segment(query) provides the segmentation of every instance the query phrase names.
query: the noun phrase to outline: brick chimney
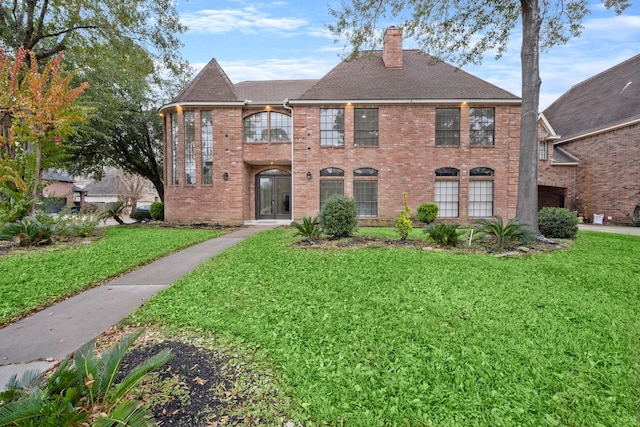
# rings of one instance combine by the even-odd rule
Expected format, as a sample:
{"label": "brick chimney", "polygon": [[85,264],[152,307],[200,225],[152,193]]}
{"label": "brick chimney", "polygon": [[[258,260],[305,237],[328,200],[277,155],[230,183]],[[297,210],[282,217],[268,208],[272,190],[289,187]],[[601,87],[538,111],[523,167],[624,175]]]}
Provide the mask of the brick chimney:
{"label": "brick chimney", "polygon": [[383,52],[382,57],[386,68],[396,68],[398,69],[403,68],[402,33],[402,28],[390,27],[385,30],[383,45]]}

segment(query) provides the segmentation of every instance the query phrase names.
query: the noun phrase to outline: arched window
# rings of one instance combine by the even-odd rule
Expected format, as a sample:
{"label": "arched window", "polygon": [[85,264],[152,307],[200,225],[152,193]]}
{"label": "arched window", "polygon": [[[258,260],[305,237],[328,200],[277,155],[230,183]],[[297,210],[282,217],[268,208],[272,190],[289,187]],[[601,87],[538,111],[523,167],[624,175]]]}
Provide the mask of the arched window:
{"label": "arched window", "polygon": [[285,114],[276,112],[259,112],[251,115],[245,118],[243,123],[244,131],[244,138],[245,142],[287,142],[291,141],[292,126],[291,121],[291,117]]}
{"label": "arched window", "polygon": [[483,167],[477,167],[470,170],[469,193],[469,217],[493,217],[494,193],[494,169]]}
{"label": "arched window", "polygon": [[353,194],[356,201],[356,207],[359,217],[377,217],[378,213],[378,183],[377,179],[378,173],[377,169],[367,168],[354,169]]}
{"label": "arched window", "polygon": [[451,218],[459,217],[459,170],[451,167],[438,168],[435,172],[434,201],[439,206],[438,217]]}
{"label": "arched window", "polygon": [[320,171],[320,210],[328,198],[335,194],[344,195],[344,170],[333,167],[328,167]]}

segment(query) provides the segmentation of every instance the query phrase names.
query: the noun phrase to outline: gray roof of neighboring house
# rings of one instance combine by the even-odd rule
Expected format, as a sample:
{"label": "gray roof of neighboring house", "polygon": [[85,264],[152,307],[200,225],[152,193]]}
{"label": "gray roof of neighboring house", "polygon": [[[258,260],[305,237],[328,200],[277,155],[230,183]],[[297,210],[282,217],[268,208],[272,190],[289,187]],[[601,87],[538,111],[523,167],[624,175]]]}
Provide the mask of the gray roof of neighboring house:
{"label": "gray roof of neighboring house", "polygon": [[630,121],[640,119],[640,54],[627,60],[574,86],[565,93],[546,109],[543,113],[557,134],[561,137],[560,141],[621,124]]}
{"label": "gray roof of neighboring house", "polygon": [[67,175],[64,174],[53,170],[45,169],[42,175],[42,179],[45,181],[53,181],[60,182],[73,183],[73,179]]}
{"label": "gray roof of neighboring house", "polygon": [[404,50],[403,55],[403,67],[399,69],[387,69],[383,63],[381,51],[369,52],[372,54],[355,60],[343,61],[322,78],[318,80],[293,80],[249,81],[233,84],[215,59],[211,60],[185,89],[174,99],[171,103],[202,102],[241,102],[249,99],[256,104],[267,104],[282,103],[285,99],[294,100],[416,100],[503,100],[519,102],[520,98],[513,94],[446,63],[434,61],[432,57],[415,50]]}
{"label": "gray roof of neighboring house", "polygon": [[119,193],[120,177],[113,175],[105,175],[101,181],[95,181],[87,185],[84,189],[88,196],[117,196]]}
{"label": "gray roof of neighboring house", "polygon": [[519,97],[511,93],[446,63],[435,61],[433,57],[416,50],[403,50],[403,68],[386,68],[382,58],[382,51],[374,51],[357,60],[343,61],[326,75],[312,88],[300,98],[306,100],[443,100],[451,99],[460,100],[507,100],[520,101]]}

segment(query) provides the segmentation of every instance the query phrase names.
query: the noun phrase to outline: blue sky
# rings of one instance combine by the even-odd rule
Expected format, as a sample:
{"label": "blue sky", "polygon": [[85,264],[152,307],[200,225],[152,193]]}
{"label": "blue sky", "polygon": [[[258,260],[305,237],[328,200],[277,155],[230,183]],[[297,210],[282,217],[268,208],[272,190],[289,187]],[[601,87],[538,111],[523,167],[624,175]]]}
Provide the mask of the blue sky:
{"label": "blue sky", "polygon": [[[337,40],[325,27],[334,21],[327,9],[327,0],[266,0],[260,1],[228,0],[178,0],[178,9],[183,23],[189,27],[188,32],[181,36],[183,57],[198,71],[212,58],[216,58],[232,81],[283,79],[319,79],[341,61],[341,56],[347,53],[344,40]],[[599,0],[590,0],[592,13],[584,20],[582,36],[542,54],[540,62],[542,82],[540,105],[542,110],[572,86],[633,56],[640,53],[640,6],[637,2],[620,16],[606,10]],[[463,66],[464,70],[520,96],[520,35],[511,40],[506,54],[499,61],[488,55],[480,66]],[[405,44],[405,48],[413,47],[409,39]],[[389,21],[387,26],[398,24]],[[338,7],[339,2],[331,1]]]}

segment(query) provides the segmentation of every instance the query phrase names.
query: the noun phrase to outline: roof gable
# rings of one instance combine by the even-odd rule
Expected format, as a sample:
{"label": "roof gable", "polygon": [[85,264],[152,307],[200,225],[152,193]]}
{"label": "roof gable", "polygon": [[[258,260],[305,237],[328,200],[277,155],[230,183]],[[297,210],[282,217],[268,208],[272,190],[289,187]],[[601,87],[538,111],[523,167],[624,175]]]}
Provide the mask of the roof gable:
{"label": "roof gable", "polygon": [[219,102],[242,101],[230,80],[226,74],[215,59],[212,59],[196,76],[191,82],[173,101],[173,103],[192,102]]}
{"label": "roof gable", "polygon": [[544,115],[551,124],[558,135],[564,140],[618,125],[633,120],[640,119],[640,55],[636,55],[628,60],[588,79],[572,87],[545,110]]}
{"label": "roof gable", "polygon": [[502,89],[444,62],[435,61],[432,57],[415,50],[404,50],[403,55],[403,68],[386,68],[380,51],[370,52],[357,60],[345,60],[334,68],[299,99],[304,100],[406,100],[412,99],[435,100],[473,100],[508,100],[519,101],[520,98]]}

